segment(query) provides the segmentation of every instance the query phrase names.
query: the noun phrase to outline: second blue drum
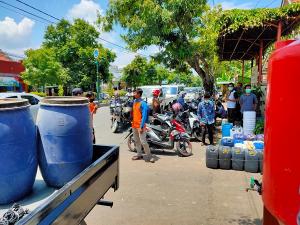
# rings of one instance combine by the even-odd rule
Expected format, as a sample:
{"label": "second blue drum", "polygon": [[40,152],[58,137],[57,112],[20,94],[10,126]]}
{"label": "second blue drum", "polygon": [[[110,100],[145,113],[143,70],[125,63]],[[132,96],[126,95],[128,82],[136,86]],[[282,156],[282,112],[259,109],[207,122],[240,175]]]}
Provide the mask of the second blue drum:
{"label": "second blue drum", "polygon": [[91,119],[87,99],[80,97],[47,97],[42,100],[38,114],[37,121],[39,140],[39,157],[38,155],[41,172],[46,183],[50,186],[60,188],[88,166],[92,160],[92,130]]}

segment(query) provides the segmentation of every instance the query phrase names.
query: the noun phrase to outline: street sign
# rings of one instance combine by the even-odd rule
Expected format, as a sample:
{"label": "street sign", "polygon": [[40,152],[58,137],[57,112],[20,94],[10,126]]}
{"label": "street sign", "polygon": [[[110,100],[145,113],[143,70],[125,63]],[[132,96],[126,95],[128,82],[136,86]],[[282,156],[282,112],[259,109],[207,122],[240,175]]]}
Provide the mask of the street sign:
{"label": "street sign", "polygon": [[99,55],[99,50],[98,49],[94,49],[94,50],[93,54],[95,59],[97,59]]}

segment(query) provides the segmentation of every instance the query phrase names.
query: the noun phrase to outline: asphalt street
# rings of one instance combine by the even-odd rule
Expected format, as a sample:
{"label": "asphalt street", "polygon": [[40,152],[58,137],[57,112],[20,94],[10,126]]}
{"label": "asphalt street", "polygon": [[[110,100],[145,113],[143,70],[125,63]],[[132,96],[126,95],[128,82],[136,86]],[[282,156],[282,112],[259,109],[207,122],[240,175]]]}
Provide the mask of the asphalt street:
{"label": "asphalt street", "polygon": [[260,179],[262,175],[230,170],[217,170],[205,168],[205,148],[200,145],[201,144],[193,141],[193,155],[186,158],[178,157],[173,151],[155,151],[158,160],[154,163],[147,163],[143,161],[132,161],[131,157],[135,154],[128,151],[127,144],[124,139],[126,132],[114,134],[110,131],[110,116],[108,107],[104,107],[99,109],[94,119],[97,144],[120,145],[120,189],[114,193],[112,189],[106,194],[105,199],[115,202],[113,208],[101,206],[96,206],[86,218],[87,225],[230,225],[260,225],[261,223],[263,208],[261,198],[256,192],[246,192],[245,190],[249,185],[250,176]]}

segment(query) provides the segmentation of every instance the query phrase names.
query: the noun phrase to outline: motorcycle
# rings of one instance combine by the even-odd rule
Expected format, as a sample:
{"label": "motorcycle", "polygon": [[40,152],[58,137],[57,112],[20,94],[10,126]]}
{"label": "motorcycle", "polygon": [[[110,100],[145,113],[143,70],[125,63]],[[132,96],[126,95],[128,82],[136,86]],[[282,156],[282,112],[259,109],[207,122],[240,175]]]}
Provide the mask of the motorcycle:
{"label": "motorcycle", "polygon": [[[184,127],[174,119],[170,121],[171,129],[168,140],[164,136],[166,135],[166,131],[159,126],[147,124],[146,127],[146,137],[150,148],[166,150],[166,149],[175,150],[178,156],[185,157],[192,155],[192,145],[190,141],[189,142],[190,136],[186,132]],[[127,144],[128,144],[129,151],[136,151],[135,146],[135,141],[133,136],[132,129],[130,129],[129,134],[124,139],[128,138]]]}
{"label": "motorcycle", "polygon": [[188,110],[182,112],[181,113],[180,111],[176,117],[176,120],[183,124],[185,126],[186,130],[189,135],[194,137],[196,140],[201,141],[202,137],[202,133],[203,131],[198,117],[195,113],[191,112]]}
{"label": "motorcycle", "polygon": [[132,102],[129,98],[124,102],[123,103],[121,99],[116,99],[112,100],[110,104],[111,120],[111,129],[113,133],[119,132],[118,131],[122,128],[131,124],[131,120]]}

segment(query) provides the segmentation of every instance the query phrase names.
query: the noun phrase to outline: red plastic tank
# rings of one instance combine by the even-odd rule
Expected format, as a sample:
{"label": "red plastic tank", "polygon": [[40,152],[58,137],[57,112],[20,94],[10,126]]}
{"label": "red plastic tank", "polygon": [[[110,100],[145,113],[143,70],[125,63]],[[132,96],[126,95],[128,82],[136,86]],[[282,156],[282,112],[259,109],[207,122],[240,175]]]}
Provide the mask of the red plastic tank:
{"label": "red plastic tank", "polygon": [[300,94],[300,40],[292,42],[290,40],[276,45],[278,47],[270,57],[268,69],[268,85],[266,106],[265,143],[263,177],[263,199],[266,209],[283,224],[288,225],[297,225],[297,215],[300,209],[300,111],[300,102],[299,98]]}

